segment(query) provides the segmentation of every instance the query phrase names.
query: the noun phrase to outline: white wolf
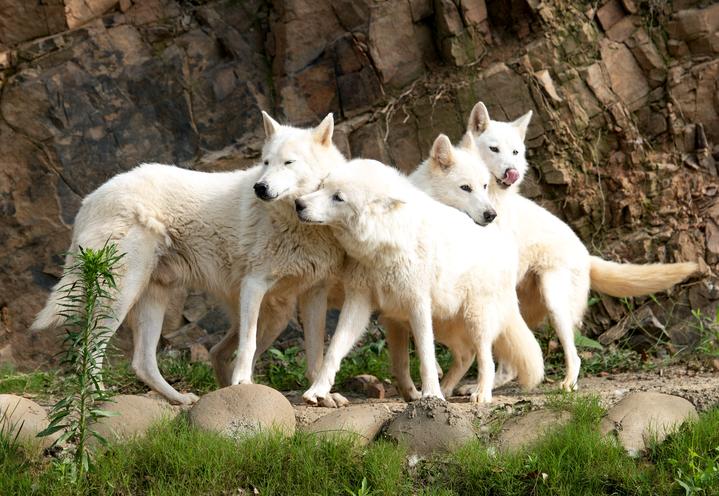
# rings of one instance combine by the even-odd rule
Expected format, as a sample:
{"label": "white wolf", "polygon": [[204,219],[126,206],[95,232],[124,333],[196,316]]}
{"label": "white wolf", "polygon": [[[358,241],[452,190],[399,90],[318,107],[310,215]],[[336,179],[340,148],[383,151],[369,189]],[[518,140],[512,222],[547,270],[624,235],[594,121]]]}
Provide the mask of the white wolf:
{"label": "white wolf", "polygon": [[[496,180],[490,183],[490,193],[498,215],[496,222],[501,229],[514,235],[519,249],[519,298],[523,316],[530,327],[536,327],[548,313],[565,352],[567,371],[561,387],[569,391],[576,388],[581,362],[574,343],[574,329],[579,328],[585,311],[590,287],[600,292],[617,297],[639,296],[664,290],[680,282],[697,270],[696,263],[654,264],[642,265],[613,263],[591,255],[569,226],[543,208],[518,194],[518,188],[527,170],[524,140],[532,111],[512,122],[502,122],[491,120],[484,104],[479,101],[472,110],[463,144],[475,149],[481,159],[477,164],[485,164]],[[497,374],[497,386],[513,378],[512,370],[504,370]],[[463,210],[465,197],[459,193],[450,204]]]}
{"label": "white wolf", "polygon": [[[324,282],[340,269],[345,254],[327,227],[300,223],[294,211],[294,199],[317,188],[332,167],[347,161],[332,143],[333,121],[331,113],[315,129],[301,129],[281,125],[262,112],[267,137],[262,154],[263,164],[247,170],[224,173],[203,173],[160,164],[145,164],[111,179],[85,198],[76,218],[70,251],[83,247],[99,247],[108,240],[115,242],[126,257],[117,279],[118,289],[113,307],[116,320],[106,323],[115,330],[126,316],[133,319],[134,345],[133,368],[140,379],[174,403],[191,403],[197,399],[193,394],[180,394],[163,379],[157,366],[156,349],[170,292],[178,287],[194,287],[206,290],[222,300],[233,317],[233,330],[239,329],[239,348],[234,370],[217,370],[219,377],[234,384],[250,382],[255,351],[258,316],[262,310],[263,326],[270,335],[276,335],[286,324],[294,309],[297,297],[307,292],[300,305],[304,307],[309,363],[320,364],[323,347],[326,294]],[[61,324],[60,309],[61,287],[70,282],[65,275],[54,289],[45,307],[38,315],[33,327],[39,329]],[[225,367],[233,352],[232,345],[238,341],[236,332],[231,332],[213,351],[215,367]]]}
{"label": "white wolf", "polygon": [[310,404],[328,396],[341,361],[362,334],[374,308],[388,318],[402,322],[409,322],[420,358],[423,396],[443,397],[439,384],[434,353],[432,325],[462,326],[472,338],[472,348],[476,350],[481,373],[477,388],[472,395],[472,401],[490,402],[494,369],[491,345],[501,333],[511,334],[518,344],[516,364],[529,387],[536,386],[544,376],[541,349],[522,319],[519,311],[515,289],[517,256],[514,245],[493,226],[478,228],[468,216],[438,202],[416,188],[396,170],[373,160],[354,160],[331,172],[317,192],[304,196],[295,202],[299,218],[308,223],[329,225],[348,255],[343,276],[345,298],[337,327],[316,380],[303,396]]}
{"label": "white wolf", "polygon": [[[486,167],[477,167],[475,163],[478,159],[471,149],[467,150],[454,147],[447,136],[440,134],[433,144],[429,156],[409,177],[410,182],[436,200],[454,207],[463,212],[480,225],[487,225],[497,216],[489,197],[488,185],[492,177]],[[442,377],[441,388],[445,397],[451,396],[458,381],[465,375],[475,356],[475,349],[472,338],[465,330],[461,322],[457,325],[438,324],[434,326],[435,340],[446,346],[452,352],[452,362],[450,370]],[[408,346],[409,332],[405,323],[383,316],[379,319],[385,329],[393,374],[399,391],[406,401],[417,400],[420,396],[409,374]],[[501,361],[512,360],[515,355],[502,352],[516,348],[522,344],[513,344],[503,337],[514,335],[507,333],[500,335],[494,348],[495,357]]]}

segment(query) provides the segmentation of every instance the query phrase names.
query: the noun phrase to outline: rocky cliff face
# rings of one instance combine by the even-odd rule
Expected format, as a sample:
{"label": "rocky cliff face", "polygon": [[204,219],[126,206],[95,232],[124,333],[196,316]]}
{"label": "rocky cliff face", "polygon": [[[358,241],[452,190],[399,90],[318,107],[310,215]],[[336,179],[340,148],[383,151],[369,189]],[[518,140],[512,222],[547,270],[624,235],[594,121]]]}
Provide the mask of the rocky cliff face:
{"label": "rocky cliff face", "polygon": [[[703,0],[613,0],[598,3],[555,0],[95,0],[0,1],[0,361],[12,360],[23,366],[47,362],[55,350],[51,334],[29,335],[27,328],[60,273],[62,259],[81,198],[116,173],[154,160],[207,171],[243,167],[257,159],[262,138],[260,108],[295,124],[313,124],[330,111],[338,121],[336,142],[349,155],[376,158],[409,172],[425,155],[438,131],[459,139],[472,105],[481,98],[497,119],[513,119],[530,109],[536,112],[529,133],[531,175],[523,191],[565,218],[593,251],[610,258],[643,262],[700,260],[707,277],[673,293],[668,303],[646,305],[640,324],[626,318],[626,307],[604,297],[592,309],[587,331],[608,341],[648,323],[662,328],[677,342],[687,339],[684,326],[664,327],[693,308],[712,307],[719,296],[714,275],[719,255],[719,203],[716,161],[719,141],[719,6]],[[213,308],[198,303],[175,316],[174,324],[191,321],[191,331],[201,334],[226,324]]]}

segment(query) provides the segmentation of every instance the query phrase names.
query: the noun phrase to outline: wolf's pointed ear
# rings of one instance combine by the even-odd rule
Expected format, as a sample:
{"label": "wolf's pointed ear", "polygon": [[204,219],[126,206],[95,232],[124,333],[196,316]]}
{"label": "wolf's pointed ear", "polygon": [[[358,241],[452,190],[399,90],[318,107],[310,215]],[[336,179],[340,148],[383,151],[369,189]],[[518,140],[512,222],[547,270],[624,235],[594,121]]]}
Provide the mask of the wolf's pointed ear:
{"label": "wolf's pointed ear", "polygon": [[469,117],[467,131],[477,135],[483,133],[488,127],[490,120],[489,114],[485,105],[480,100],[474,107],[471,112]]}
{"label": "wolf's pointed ear", "polygon": [[430,153],[430,157],[433,163],[443,170],[449,169],[454,164],[453,147],[451,142],[447,136],[443,134],[440,134],[433,143]]}
{"label": "wolf's pointed ear", "polygon": [[278,122],[273,119],[266,111],[262,111],[263,123],[265,135],[267,139],[271,138],[278,130],[282,126]]}
{"label": "wolf's pointed ear", "polygon": [[530,111],[520,117],[516,120],[512,122],[512,125],[517,128],[523,141],[525,139],[526,133],[533,113],[530,109]]}
{"label": "wolf's pointed ear", "polygon": [[316,128],[313,129],[313,136],[316,142],[321,145],[326,146],[330,146],[332,143],[332,138],[333,134],[334,124],[333,114],[329,113]]}
{"label": "wolf's pointed ear", "polygon": [[476,142],[471,132],[466,132],[463,136],[458,146],[462,149],[469,152],[477,152],[477,147]]}

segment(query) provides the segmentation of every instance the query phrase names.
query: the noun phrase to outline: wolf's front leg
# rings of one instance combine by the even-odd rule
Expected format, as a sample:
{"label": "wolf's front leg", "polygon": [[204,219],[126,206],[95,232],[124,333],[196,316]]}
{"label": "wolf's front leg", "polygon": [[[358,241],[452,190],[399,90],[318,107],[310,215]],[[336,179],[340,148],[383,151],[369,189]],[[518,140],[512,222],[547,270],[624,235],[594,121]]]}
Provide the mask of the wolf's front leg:
{"label": "wolf's front leg", "polygon": [[490,403],[492,399],[492,391],[495,374],[495,366],[492,353],[492,345],[500,332],[499,319],[492,308],[481,308],[481,312],[470,312],[465,321],[466,328],[473,339],[477,355],[478,381],[475,391],[471,394],[470,401],[477,403]]}
{"label": "wolf's front leg", "polygon": [[252,372],[254,356],[257,346],[257,326],[262,300],[267,291],[271,286],[271,282],[261,274],[250,274],[242,280],[240,288],[240,304],[239,337],[238,351],[232,375],[232,385],[252,383]]}
{"label": "wolf's front leg", "polygon": [[347,290],[345,300],[339,318],[338,325],[329,346],[321,368],[312,386],[304,393],[303,397],[306,402],[314,405],[321,404],[325,406],[337,406],[335,401],[323,401],[331,397],[330,393],[336,374],[340,367],[341,361],[357,342],[364,332],[370,319],[372,307],[369,292],[365,291]]}
{"label": "wolf's front leg", "polygon": [[326,282],[322,282],[301,295],[299,301],[300,320],[303,328],[307,361],[307,368],[306,375],[310,381],[314,381],[317,377],[321,368],[323,359],[325,331],[325,323],[327,307],[328,288]]}
{"label": "wolf's front leg", "polygon": [[422,397],[435,397],[444,399],[440,386],[434,344],[434,336],[432,326],[432,321],[431,304],[428,298],[419,301],[415,306],[410,313],[410,324],[412,331],[416,348],[420,361],[420,374],[422,382]]}

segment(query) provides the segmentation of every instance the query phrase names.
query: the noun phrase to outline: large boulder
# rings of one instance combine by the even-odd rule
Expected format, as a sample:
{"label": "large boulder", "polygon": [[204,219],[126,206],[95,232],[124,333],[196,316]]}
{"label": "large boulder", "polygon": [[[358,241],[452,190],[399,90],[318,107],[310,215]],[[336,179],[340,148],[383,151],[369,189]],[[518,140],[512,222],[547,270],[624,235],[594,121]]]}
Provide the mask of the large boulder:
{"label": "large boulder", "polygon": [[110,402],[102,404],[101,409],[116,413],[116,415],[101,418],[91,426],[93,430],[109,441],[125,441],[144,434],[153,426],[164,419],[172,419],[182,410],[178,407],[173,406],[163,400],[140,395],[118,395]]}
{"label": "large boulder", "polygon": [[433,398],[428,398],[412,403],[389,424],[386,431],[388,437],[406,446],[410,454],[427,455],[434,453],[451,452],[476,437],[471,420],[467,415],[451,403]]}
{"label": "large boulder", "polygon": [[267,386],[256,384],[230,386],[214,391],[202,397],[189,411],[189,420],[195,426],[202,429],[213,431],[235,438],[265,430],[275,429],[287,435],[292,435],[295,430],[296,422],[293,408],[289,402],[281,393]]}
{"label": "large boulder", "polygon": [[49,420],[45,409],[33,401],[22,397],[10,394],[0,394],[0,434],[13,438],[17,437],[18,441],[24,444],[32,444],[47,447],[59,436],[59,432],[47,437],[39,438],[35,436],[49,425]]}
{"label": "large boulder", "polygon": [[65,0],[65,10],[67,26],[71,29],[75,28],[105,13],[117,4],[120,0]]}
{"label": "large boulder", "polygon": [[0,0],[0,45],[4,44],[11,45],[25,41],[63,31],[67,28],[65,17],[63,0],[28,1],[24,0]]}
{"label": "large boulder", "polygon": [[630,455],[636,455],[646,448],[648,443],[653,440],[660,442],[670,433],[677,429],[683,422],[697,419],[697,413],[695,408],[690,402],[683,398],[667,394],[651,392],[635,392],[626,396],[607,412],[600,424],[600,429],[603,434],[613,434]]}

